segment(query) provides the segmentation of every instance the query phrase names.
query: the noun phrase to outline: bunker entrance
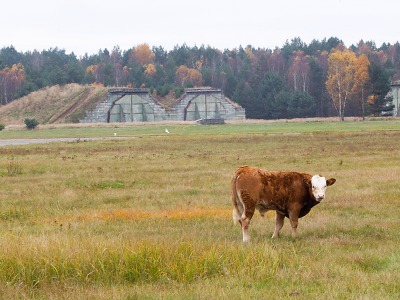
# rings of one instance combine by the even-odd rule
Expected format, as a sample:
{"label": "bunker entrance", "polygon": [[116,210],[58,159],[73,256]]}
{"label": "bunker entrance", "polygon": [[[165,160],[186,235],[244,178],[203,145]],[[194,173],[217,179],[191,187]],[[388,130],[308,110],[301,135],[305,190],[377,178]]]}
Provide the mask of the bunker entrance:
{"label": "bunker entrance", "polygon": [[219,119],[226,114],[226,110],[224,106],[221,102],[221,99],[213,96],[213,95],[202,94],[197,96],[189,102],[185,110],[185,115],[184,120],[191,121],[202,119]]}
{"label": "bunker entrance", "polygon": [[150,121],[150,122],[155,120],[154,111],[147,101],[139,95],[124,95],[119,99],[113,102],[113,104],[109,112],[108,122],[145,122]]}

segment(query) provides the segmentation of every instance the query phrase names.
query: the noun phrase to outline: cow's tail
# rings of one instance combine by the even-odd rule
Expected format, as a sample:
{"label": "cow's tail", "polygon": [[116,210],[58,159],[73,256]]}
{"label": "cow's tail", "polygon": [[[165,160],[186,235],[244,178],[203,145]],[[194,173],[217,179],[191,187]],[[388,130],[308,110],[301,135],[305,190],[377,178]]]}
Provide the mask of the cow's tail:
{"label": "cow's tail", "polygon": [[231,181],[231,187],[232,201],[233,207],[232,216],[234,224],[238,224],[236,223],[240,220],[241,216],[240,208],[242,207],[241,201],[240,201],[236,186],[236,182],[239,176],[237,173],[235,173]]}

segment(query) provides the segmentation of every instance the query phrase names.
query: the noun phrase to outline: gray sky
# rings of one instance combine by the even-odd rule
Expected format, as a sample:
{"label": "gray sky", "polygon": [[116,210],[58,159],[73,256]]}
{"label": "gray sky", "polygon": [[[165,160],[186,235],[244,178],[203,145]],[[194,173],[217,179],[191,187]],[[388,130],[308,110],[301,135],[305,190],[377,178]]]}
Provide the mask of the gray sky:
{"label": "gray sky", "polygon": [[276,0],[272,1],[264,0],[199,0],[195,1],[185,0],[115,0],[111,1],[87,0],[47,0],[25,1],[12,0],[3,2],[0,20],[0,48],[13,45],[17,51],[30,51],[54,48],[65,49],[67,53],[73,52],[78,56],[85,54],[96,54],[101,49],[106,48],[111,51],[117,45],[124,51],[141,43],[147,43],[151,46],[161,46],[166,50],[172,50],[175,45],[199,46],[203,45],[222,50],[236,48],[250,44],[257,48],[271,48],[280,47],[288,40],[298,36],[308,44],[314,39],[322,40],[333,36],[343,40],[347,47],[360,41],[374,41],[378,47],[384,42],[393,44],[400,40],[400,0],[382,0],[378,1],[364,0]]}

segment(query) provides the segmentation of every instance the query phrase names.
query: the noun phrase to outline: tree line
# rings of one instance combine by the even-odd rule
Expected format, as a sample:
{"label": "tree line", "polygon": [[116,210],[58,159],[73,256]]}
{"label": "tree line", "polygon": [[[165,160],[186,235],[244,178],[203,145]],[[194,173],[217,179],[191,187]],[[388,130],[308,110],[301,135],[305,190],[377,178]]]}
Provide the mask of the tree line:
{"label": "tree line", "polygon": [[171,51],[166,51],[162,46],[152,47],[145,43],[123,51],[117,46],[110,51],[105,49],[91,55],[86,54],[79,58],[73,53],[68,54],[64,50],[56,48],[40,51],[19,52],[12,46],[0,49],[0,104],[6,104],[29,93],[47,86],[75,83],[84,84],[98,84],[117,87],[147,87],[156,95],[160,97],[171,95],[177,98],[183,93],[184,88],[200,86],[208,86],[221,89],[225,95],[245,108],[247,118],[269,119],[337,116],[342,119],[346,116],[363,116],[381,113],[392,109],[391,98],[386,96],[390,89],[390,82],[397,79],[400,69],[400,44],[384,44],[377,48],[374,42],[360,42],[347,48],[340,39],[333,37],[320,41],[315,39],[308,45],[299,38],[295,38],[274,49],[255,48],[250,45],[222,51],[208,46],[190,47],[185,44],[174,47]]}

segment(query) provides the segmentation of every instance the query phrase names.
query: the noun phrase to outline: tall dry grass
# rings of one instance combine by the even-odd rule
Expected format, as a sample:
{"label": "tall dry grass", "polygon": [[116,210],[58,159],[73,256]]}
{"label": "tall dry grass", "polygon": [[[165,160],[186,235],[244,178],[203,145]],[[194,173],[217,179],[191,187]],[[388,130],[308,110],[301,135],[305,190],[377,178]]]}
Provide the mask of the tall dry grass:
{"label": "tall dry grass", "polygon": [[[246,133],[246,125],[238,132],[195,134],[188,130],[178,135],[145,135],[135,139],[6,147],[0,149],[0,174],[2,181],[0,192],[0,297],[7,298],[69,299],[73,298],[104,299],[168,298],[173,299],[204,298],[238,299],[247,298],[276,298],[395,299],[400,294],[400,256],[398,251],[400,200],[398,181],[400,173],[400,131],[324,132],[316,122],[314,131],[300,134],[276,134]],[[242,245],[240,228],[232,225],[229,186],[230,176],[236,167],[244,164],[277,170],[299,170],[337,178],[337,183],[327,190],[327,199],[299,221],[299,239],[291,239],[289,225],[285,223],[281,239],[270,240],[274,225],[273,213],[263,218],[255,216],[251,225],[251,245]],[[11,161],[20,170],[14,174],[8,172]]]}

